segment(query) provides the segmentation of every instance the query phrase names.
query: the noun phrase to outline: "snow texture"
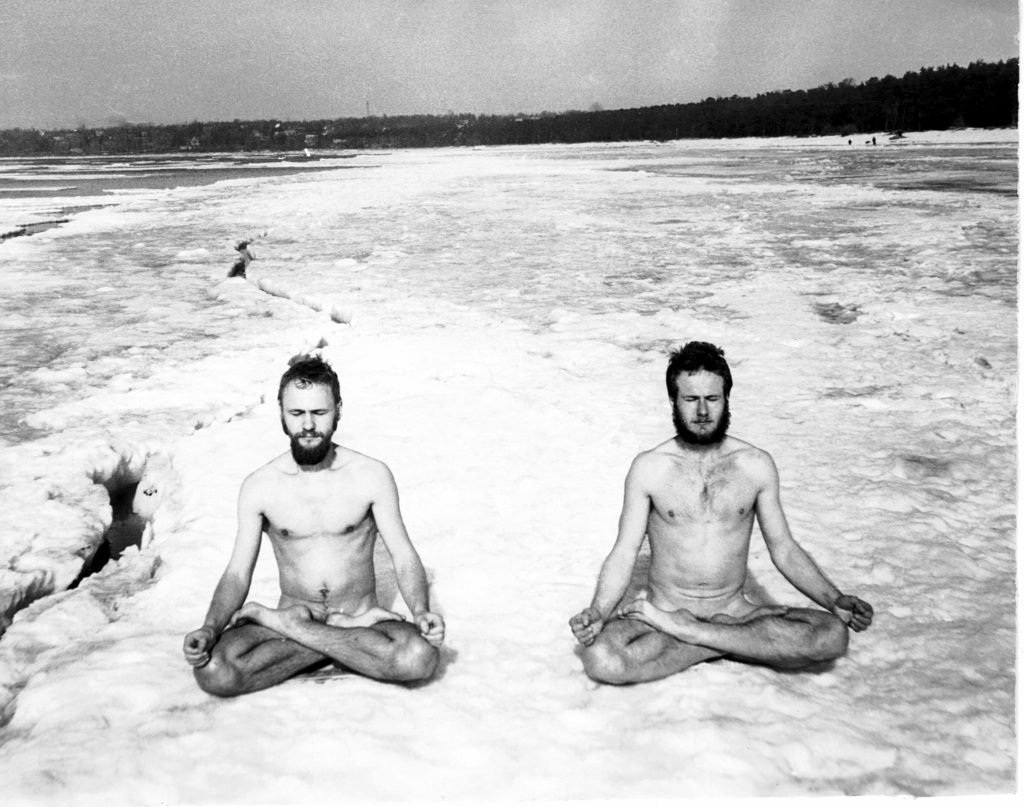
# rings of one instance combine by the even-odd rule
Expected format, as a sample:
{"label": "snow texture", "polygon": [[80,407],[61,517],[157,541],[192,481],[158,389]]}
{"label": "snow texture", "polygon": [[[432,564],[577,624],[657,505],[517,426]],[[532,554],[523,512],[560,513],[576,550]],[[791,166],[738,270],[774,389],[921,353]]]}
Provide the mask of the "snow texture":
{"label": "snow texture", "polygon": [[[875,147],[828,139],[430,150],[360,155],[321,172],[112,194],[60,226],[0,243],[0,427],[0,612],[10,624],[0,640],[0,799],[7,804],[230,804],[400,800],[636,799],[709,796],[996,795],[1015,791],[1017,132],[916,133]],[[666,438],[672,428],[663,383],[666,351],[693,338],[722,344],[733,367],[732,432],[771,452],[782,474],[784,505],[795,535],[840,588],[872,602],[877,620],[833,666],[793,674],[721,660],[642,687],[599,686],[584,676],[566,620],[587,604],[615,532],[624,475],[634,454]],[[233,701],[200,692],[180,652],[183,635],[200,624],[232,545],[236,491],[245,475],[283,450],[275,387],[290,355],[319,347],[340,373],[345,406],[338,441],[388,462],[399,484],[405,521],[431,575],[433,603],[449,623],[442,669],[434,682],[413,689],[359,678],[295,681]],[[127,493],[146,525],[141,544],[68,590],[115,521],[110,498]],[[776,572],[755,529],[750,583],[781,603],[807,604]],[[0,222],[40,221],[59,200],[4,199]],[[250,598],[272,604],[278,595],[272,553],[263,551]],[[257,236],[247,280],[226,278],[236,240]],[[395,595],[385,567],[380,584],[386,600]]]}

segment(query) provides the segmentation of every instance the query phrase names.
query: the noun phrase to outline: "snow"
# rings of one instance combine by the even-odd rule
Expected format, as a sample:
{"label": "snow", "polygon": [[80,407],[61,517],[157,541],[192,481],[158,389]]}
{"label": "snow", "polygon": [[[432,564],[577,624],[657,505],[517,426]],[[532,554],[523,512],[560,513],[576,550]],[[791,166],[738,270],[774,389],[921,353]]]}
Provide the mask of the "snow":
{"label": "snow", "polygon": [[[3,369],[0,460],[0,607],[14,619],[0,640],[0,790],[4,804],[227,804],[460,799],[480,800],[1009,794],[1016,787],[1015,662],[1017,131],[910,134],[899,146],[847,147],[838,140],[722,141],[407,151],[348,159],[348,170],[117,195],[59,227],[0,244]],[[695,337],[722,344],[733,367],[732,432],[772,452],[782,476],[784,504],[795,535],[840,587],[873,603],[877,620],[830,669],[788,674],[722,660],[642,687],[602,687],[585,678],[566,621],[586,604],[615,533],[624,475],[633,456],[671,433],[663,382],[666,350]],[[276,382],[291,355],[318,346],[340,372],[344,406],[339,442],[387,461],[398,481],[406,523],[431,576],[433,602],[449,626],[438,680],[412,689],[353,678],[293,682],[230,701],[200,692],[180,653],[183,635],[200,624],[231,547],[237,489],[244,475],[286,448],[276,412]],[[108,493],[135,486],[136,511],[150,519],[141,545],[65,592],[112,522]],[[774,569],[757,534],[751,559],[752,583],[782,603],[805,603]],[[236,240],[258,233],[248,280],[225,279]],[[277,593],[272,552],[264,548],[250,598],[273,604]],[[386,602],[396,591],[385,566],[379,586]],[[54,202],[18,199],[22,213]]]}

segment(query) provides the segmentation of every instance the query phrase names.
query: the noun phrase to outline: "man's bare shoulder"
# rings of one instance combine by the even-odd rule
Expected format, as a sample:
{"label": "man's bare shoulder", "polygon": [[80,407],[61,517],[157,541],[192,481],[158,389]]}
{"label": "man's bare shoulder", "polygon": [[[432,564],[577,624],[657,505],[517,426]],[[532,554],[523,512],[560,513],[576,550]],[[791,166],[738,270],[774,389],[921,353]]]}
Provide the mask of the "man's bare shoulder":
{"label": "man's bare shoulder", "polygon": [[777,476],[777,470],[773,459],[769,452],[741,439],[730,436],[726,438],[729,442],[728,448],[729,452],[728,456],[735,466],[750,477],[762,484],[768,482]]}
{"label": "man's bare shoulder", "polygon": [[639,453],[634,459],[634,465],[649,466],[665,463],[669,458],[679,454],[675,439],[672,438]]}
{"label": "man's bare shoulder", "polygon": [[263,512],[264,508],[272,501],[274,492],[281,489],[281,478],[284,472],[279,464],[283,455],[268,462],[250,473],[244,478],[239,491],[239,505],[242,509],[257,512]]}
{"label": "man's bare shoulder", "polygon": [[[296,477],[300,472],[290,450],[281,453],[247,475],[243,481],[242,486],[243,491],[249,490],[253,491],[265,489],[269,486],[279,485],[282,481],[282,477]],[[333,465],[338,465],[336,457]]]}
{"label": "man's bare shoulder", "polygon": [[329,465],[307,477],[296,465],[290,451],[286,451],[250,473],[243,481],[240,492],[241,500],[258,509],[281,497],[283,491],[292,489],[292,484],[317,484],[338,487],[339,494],[347,498],[364,498],[371,501],[394,490],[396,486],[390,470],[384,462],[357,451],[336,445],[334,455]]}
{"label": "man's bare shoulder", "polygon": [[247,487],[259,487],[272,482],[282,474],[289,472],[290,452],[284,452],[248,474],[243,481],[243,489]]}
{"label": "man's bare shoulder", "polygon": [[[744,440],[728,435],[724,439],[718,449],[718,456],[744,471],[756,475],[775,473],[774,461],[768,452]],[[642,471],[657,471],[674,465],[680,461],[689,459],[689,453],[680,446],[676,438],[671,438],[637,455],[634,461],[634,467]]]}
{"label": "man's bare shoulder", "polygon": [[347,489],[354,492],[359,491],[369,502],[377,502],[394,499],[398,494],[397,484],[389,466],[383,461],[351,449],[343,449],[339,448],[336,465]]}
{"label": "man's bare shoulder", "polygon": [[768,452],[747,441],[732,435],[727,435],[723,443],[723,448],[730,453],[738,453],[745,457],[752,458],[771,458]]}
{"label": "man's bare shoulder", "polygon": [[[350,471],[360,473],[388,473],[388,467],[381,461],[357,451],[340,445],[334,445],[334,455],[329,466],[322,470],[329,471]],[[247,482],[260,483],[277,478],[280,474],[295,475],[300,472],[290,451],[285,451],[245,477]]]}
{"label": "man's bare shoulder", "polygon": [[346,470],[361,474],[369,474],[375,476],[390,476],[390,470],[386,464],[380,460],[350,448],[337,446],[332,470]]}
{"label": "man's bare shoulder", "polygon": [[671,439],[637,454],[633,460],[628,474],[635,479],[646,479],[659,476],[672,469],[678,460],[679,452],[675,445],[675,440]]}

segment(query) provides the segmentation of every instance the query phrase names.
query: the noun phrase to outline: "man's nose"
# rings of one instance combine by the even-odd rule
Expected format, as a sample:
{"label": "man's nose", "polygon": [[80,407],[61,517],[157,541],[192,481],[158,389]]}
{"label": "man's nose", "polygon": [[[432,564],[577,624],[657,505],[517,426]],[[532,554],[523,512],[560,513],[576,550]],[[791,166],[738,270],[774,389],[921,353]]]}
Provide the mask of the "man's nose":
{"label": "man's nose", "polygon": [[304,413],[301,418],[301,424],[304,430],[310,430],[314,425],[314,419],[312,413]]}
{"label": "man's nose", "polygon": [[702,399],[698,400],[697,408],[698,414],[702,415],[706,415],[708,412],[708,406],[706,401]]}

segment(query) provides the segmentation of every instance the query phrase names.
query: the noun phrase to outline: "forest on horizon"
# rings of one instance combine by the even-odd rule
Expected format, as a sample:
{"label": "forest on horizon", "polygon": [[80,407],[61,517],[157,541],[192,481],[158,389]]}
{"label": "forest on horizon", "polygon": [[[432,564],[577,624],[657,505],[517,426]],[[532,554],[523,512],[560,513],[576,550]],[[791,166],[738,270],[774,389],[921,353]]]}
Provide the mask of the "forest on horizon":
{"label": "forest on horizon", "polygon": [[905,132],[959,128],[1017,127],[1019,58],[1002,61],[924,68],[898,78],[888,75],[858,83],[848,79],[807,90],[776,90],[749,97],[707,98],[700,102],[611,110],[598,108],[552,113],[497,115],[458,114],[381,116],[300,121],[273,120],[202,122],[157,125],[138,124],[51,130],[23,129],[0,130],[0,156],[90,155],[144,153],[394,149],[400,148],[721,138],[843,135],[877,132]]}

